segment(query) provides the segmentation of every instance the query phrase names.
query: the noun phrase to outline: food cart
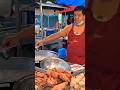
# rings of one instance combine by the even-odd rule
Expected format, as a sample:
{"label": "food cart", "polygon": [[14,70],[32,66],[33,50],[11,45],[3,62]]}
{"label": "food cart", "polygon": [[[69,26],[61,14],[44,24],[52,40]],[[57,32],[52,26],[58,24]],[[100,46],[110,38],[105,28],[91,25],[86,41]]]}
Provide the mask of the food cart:
{"label": "food cart", "polygon": [[[37,66],[35,69],[35,89],[38,90],[64,90],[62,89],[67,90],[85,90],[85,67],[78,64],[74,64],[67,62],[63,60],[58,57],[56,52],[49,50],[45,50],[43,47],[42,50],[39,50],[39,49],[35,51],[35,59],[36,63],[39,63],[35,66]],[[37,4],[41,5],[41,17],[43,16],[42,13],[42,4],[40,3]],[[45,35],[44,37],[43,31],[44,33],[44,29],[40,29],[42,30],[42,38],[46,37]],[[64,9],[63,10],[64,13],[64,10],[66,10],[65,12],[65,14],[67,10],[69,11],[68,9]],[[49,7],[54,7],[54,5],[53,5]],[[42,24],[41,22],[41,26],[44,26]],[[41,21],[42,23],[42,18]],[[40,27],[42,28],[44,27]]]}

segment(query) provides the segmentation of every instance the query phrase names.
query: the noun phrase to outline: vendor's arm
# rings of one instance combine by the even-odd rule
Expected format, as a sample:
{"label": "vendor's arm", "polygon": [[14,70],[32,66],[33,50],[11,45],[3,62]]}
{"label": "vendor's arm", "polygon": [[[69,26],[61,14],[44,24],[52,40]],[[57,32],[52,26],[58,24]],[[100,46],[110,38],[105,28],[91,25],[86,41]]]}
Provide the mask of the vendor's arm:
{"label": "vendor's arm", "polygon": [[71,27],[70,25],[66,26],[65,28],[58,32],[47,37],[43,38],[43,39],[38,41],[36,44],[36,48],[37,48],[43,45],[56,40],[60,38],[60,37],[64,37],[67,36],[68,33]]}

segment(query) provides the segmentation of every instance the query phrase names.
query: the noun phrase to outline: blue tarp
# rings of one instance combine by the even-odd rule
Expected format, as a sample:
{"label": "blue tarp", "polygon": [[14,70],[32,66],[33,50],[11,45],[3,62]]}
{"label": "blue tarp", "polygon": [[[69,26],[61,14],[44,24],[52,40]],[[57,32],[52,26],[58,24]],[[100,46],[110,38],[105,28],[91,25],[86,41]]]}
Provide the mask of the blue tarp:
{"label": "blue tarp", "polygon": [[73,6],[82,6],[80,5],[85,6],[85,0],[56,0],[56,3],[60,5]]}

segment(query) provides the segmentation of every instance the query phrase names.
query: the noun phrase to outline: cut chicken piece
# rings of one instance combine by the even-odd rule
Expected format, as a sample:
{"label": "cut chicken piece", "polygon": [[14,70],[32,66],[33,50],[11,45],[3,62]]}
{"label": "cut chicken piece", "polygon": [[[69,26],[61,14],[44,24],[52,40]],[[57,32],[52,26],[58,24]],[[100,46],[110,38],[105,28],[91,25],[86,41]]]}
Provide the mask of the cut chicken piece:
{"label": "cut chicken piece", "polygon": [[68,84],[68,82],[64,82],[60,84],[54,86],[51,90],[65,90],[65,89]]}

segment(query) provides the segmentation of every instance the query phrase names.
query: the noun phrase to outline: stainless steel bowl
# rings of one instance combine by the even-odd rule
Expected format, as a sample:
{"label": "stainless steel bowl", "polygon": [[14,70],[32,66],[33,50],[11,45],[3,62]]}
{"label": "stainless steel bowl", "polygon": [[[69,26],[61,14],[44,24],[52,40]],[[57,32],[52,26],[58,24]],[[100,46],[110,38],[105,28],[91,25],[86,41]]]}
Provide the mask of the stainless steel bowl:
{"label": "stainless steel bowl", "polygon": [[70,71],[71,70],[70,65],[65,62],[64,60],[54,57],[48,57],[50,58],[46,58],[40,62],[40,67],[43,69],[47,70],[52,68],[63,69],[63,70]]}

